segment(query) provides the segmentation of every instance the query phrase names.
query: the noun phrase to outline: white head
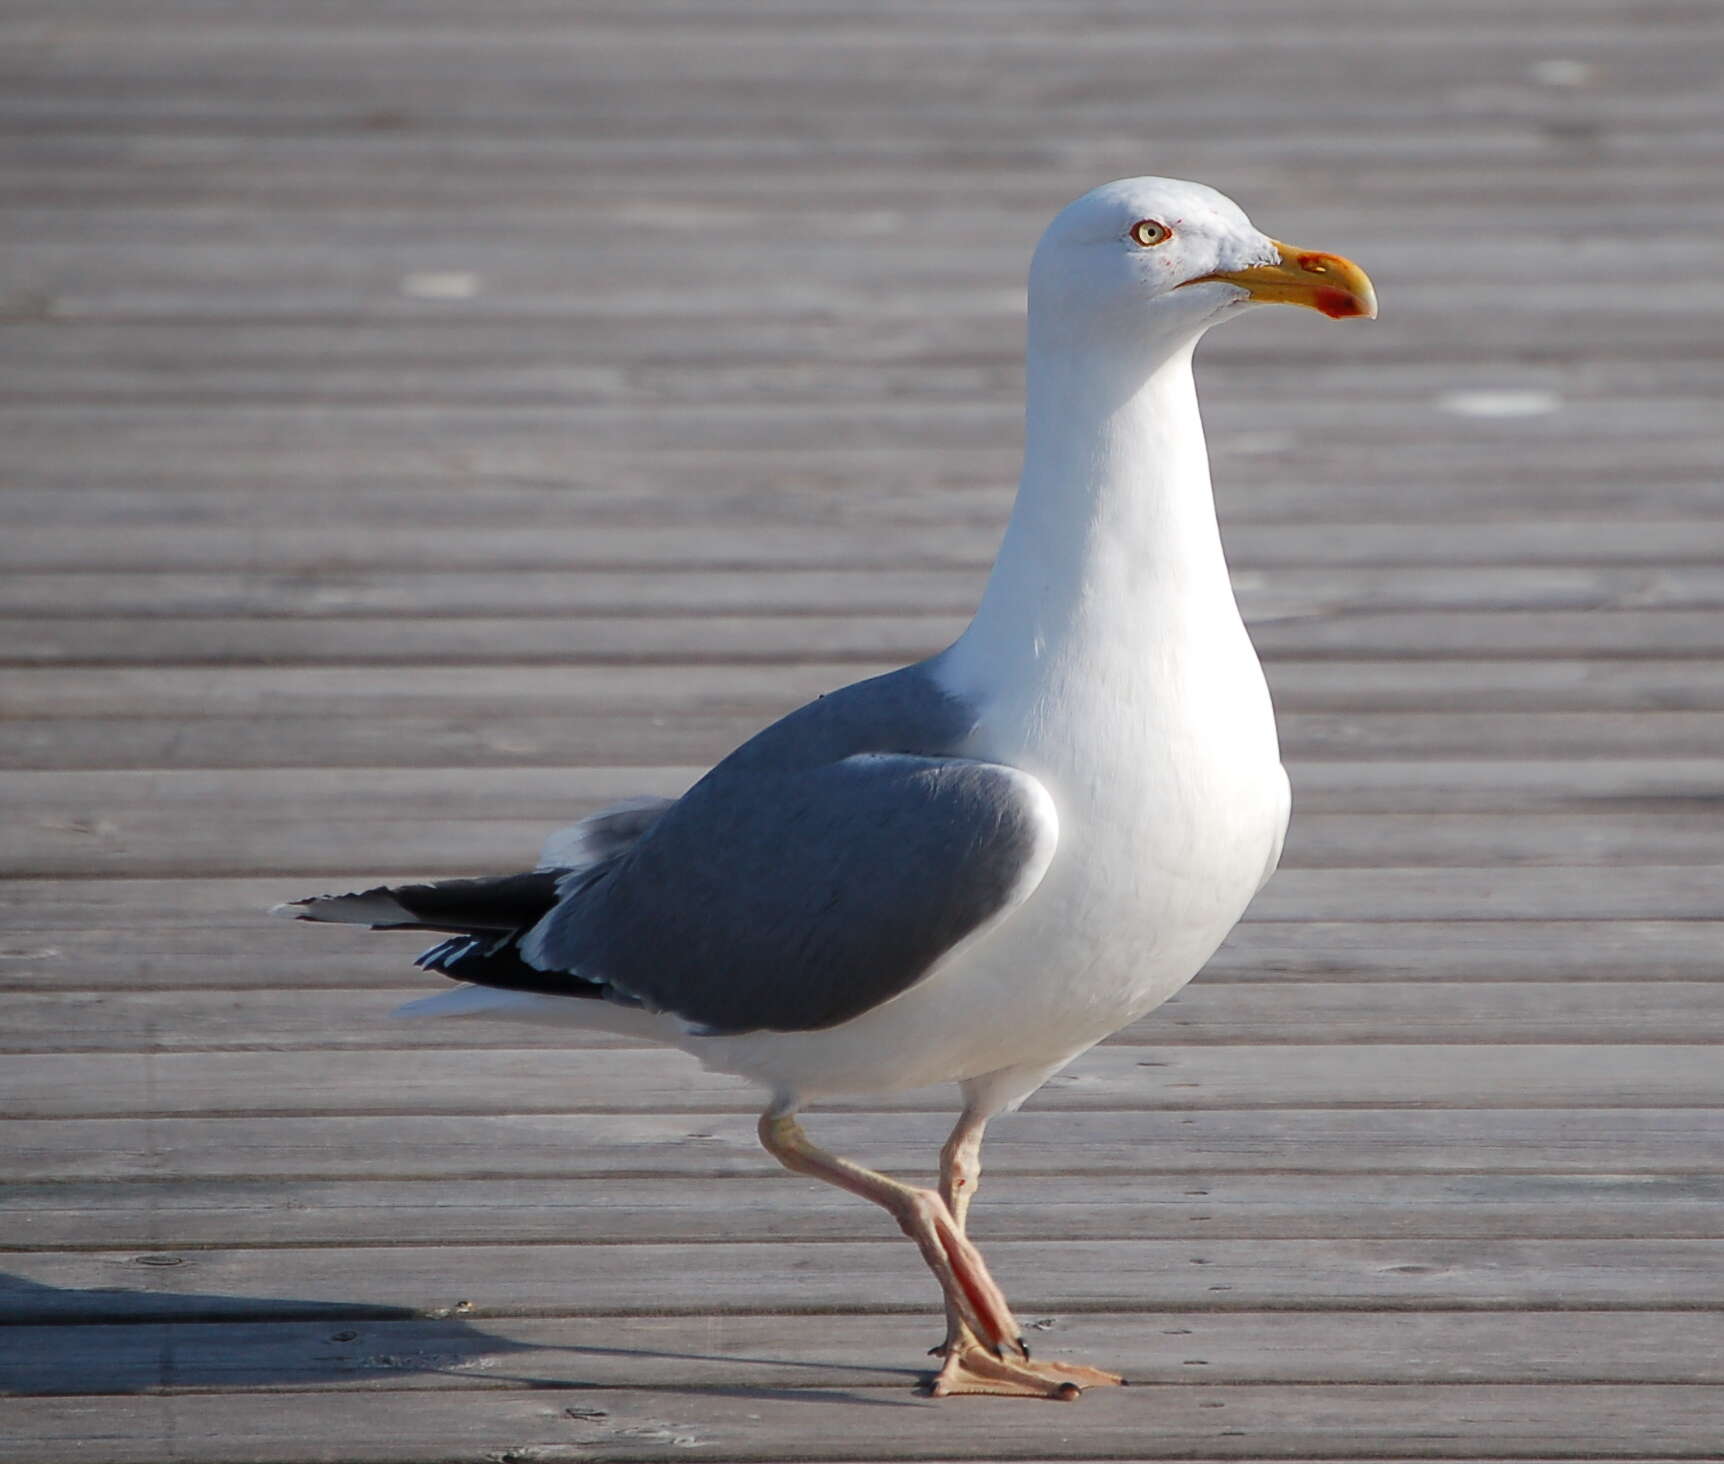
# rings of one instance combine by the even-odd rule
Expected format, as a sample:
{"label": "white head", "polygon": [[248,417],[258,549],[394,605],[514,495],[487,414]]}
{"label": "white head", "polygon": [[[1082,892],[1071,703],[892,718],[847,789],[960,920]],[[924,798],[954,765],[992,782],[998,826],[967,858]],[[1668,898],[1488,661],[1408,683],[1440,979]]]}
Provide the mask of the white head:
{"label": "white head", "polygon": [[1256,303],[1302,304],[1334,317],[1376,316],[1375,296],[1365,272],[1339,256],[1282,245],[1259,231],[1233,201],[1206,185],[1154,176],[1107,183],[1076,200],[1055,217],[1036,248],[1029,275],[1032,338],[1048,346],[1085,349],[1117,344],[1150,361],[1192,342],[1211,324]]}

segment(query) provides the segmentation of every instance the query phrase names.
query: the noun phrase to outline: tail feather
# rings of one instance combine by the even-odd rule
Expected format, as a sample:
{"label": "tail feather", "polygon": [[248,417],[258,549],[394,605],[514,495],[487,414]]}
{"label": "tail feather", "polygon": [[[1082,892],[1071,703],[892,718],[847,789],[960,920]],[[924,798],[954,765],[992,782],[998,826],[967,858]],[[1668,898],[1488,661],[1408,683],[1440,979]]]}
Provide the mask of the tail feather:
{"label": "tail feather", "polygon": [[529,965],[522,959],[518,942],[522,932],[518,930],[501,935],[455,935],[418,956],[416,965],[460,981],[506,990],[583,997],[601,997],[607,993],[603,983],[585,981],[578,974],[561,972],[547,973]]}
{"label": "tail feather", "polygon": [[559,897],[559,883],[573,872],[563,868],[488,879],[460,879],[433,883],[384,887],[348,894],[319,896],[277,907],[278,912],[301,920],[365,925],[378,930],[404,929],[443,933],[449,936],[419,956],[417,965],[454,979],[506,990],[583,997],[614,996],[604,984],[573,973],[541,971],[522,960],[519,938],[542,918]]}
{"label": "tail feather", "polygon": [[[545,972],[527,964],[521,955],[519,940],[563,898],[573,895],[584,882],[603,878],[606,865],[640,839],[675,800],[643,796],[615,804],[550,837],[535,871],[507,875],[376,887],[358,892],[320,895],[276,906],[272,913],[310,922],[350,924],[385,930],[420,930],[449,936],[417,958],[421,968],[504,992],[602,998],[621,1009],[639,1004],[603,981],[568,972]],[[443,1002],[423,1009],[440,1013],[463,1004]]]}
{"label": "tail feather", "polygon": [[415,929],[462,934],[515,931],[535,924],[557,901],[557,881],[566,870],[544,870],[491,878],[458,879],[429,883],[378,887],[357,893],[317,896],[275,907],[278,913],[313,922],[360,924],[376,929]]}

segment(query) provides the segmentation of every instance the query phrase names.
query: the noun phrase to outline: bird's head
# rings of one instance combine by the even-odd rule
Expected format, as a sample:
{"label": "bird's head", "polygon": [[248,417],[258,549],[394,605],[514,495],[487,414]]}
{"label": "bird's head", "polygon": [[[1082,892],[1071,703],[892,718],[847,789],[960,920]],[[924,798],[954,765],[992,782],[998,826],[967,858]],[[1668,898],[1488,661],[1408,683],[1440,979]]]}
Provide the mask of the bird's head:
{"label": "bird's head", "polygon": [[1142,346],[1173,348],[1190,341],[1219,320],[1254,304],[1281,303],[1305,306],[1336,318],[1377,315],[1372,282],[1359,267],[1341,256],[1282,244],[1259,231],[1233,201],[1203,184],[1145,176],[1106,184],[1077,199],[1054,218],[1036,249],[1030,272],[1031,314],[1073,333],[1079,341],[1124,337]]}

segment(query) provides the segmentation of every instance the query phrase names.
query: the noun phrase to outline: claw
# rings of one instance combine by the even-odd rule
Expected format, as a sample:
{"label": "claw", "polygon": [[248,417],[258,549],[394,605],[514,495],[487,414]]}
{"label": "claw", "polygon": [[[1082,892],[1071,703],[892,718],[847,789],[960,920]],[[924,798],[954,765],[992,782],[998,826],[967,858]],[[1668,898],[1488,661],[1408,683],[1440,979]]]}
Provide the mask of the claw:
{"label": "claw", "polygon": [[972,1335],[960,1334],[948,1343],[946,1361],[927,1386],[932,1397],[968,1394],[984,1394],[1039,1398],[1067,1403],[1077,1401],[1087,1387],[1117,1385],[1124,1381],[1119,1376],[1078,1364],[1059,1362],[1033,1363],[996,1357],[991,1348],[976,1341]]}

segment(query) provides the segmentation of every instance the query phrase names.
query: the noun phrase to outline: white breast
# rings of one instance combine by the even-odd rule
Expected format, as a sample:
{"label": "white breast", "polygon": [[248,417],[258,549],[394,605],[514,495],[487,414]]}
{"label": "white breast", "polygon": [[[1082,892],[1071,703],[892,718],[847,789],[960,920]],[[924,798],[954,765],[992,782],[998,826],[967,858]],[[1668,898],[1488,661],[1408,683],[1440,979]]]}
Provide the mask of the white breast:
{"label": "white breast", "polygon": [[897,998],[832,1031],[703,1042],[702,1059],[809,1096],[985,1078],[994,1101],[1019,1099],[1064,1062],[1164,1000],[1193,976],[1235,923],[1275,863],[1289,808],[1267,689],[1232,595],[1218,530],[1190,361],[1196,330],[1149,353],[1130,340],[1078,340],[1041,322],[1032,296],[1025,462],[1018,500],[977,614],[962,638],[929,665],[937,680],[977,716],[963,753],[1020,768],[1044,784],[1058,812],[1059,842],[1045,878],[1021,906]]}
{"label": "white breast", "polygon": [[[914,1087],[1007,1071],[1023,1073],[1023,1093],[1090,1046],[1159,1004],[1193,977],[1232,927],[1273,866],[1287,821],[1288,789],[1278,758],[1271,707],[1257,661],[1235,615],[1175,648],[1164,643],[1154,667],[1071,665],[1069,675],[998,683],[1001,693],[985,703],[966,754],[1024,768],[1047,786],[1059,813],[1059,843],[1046,877],[1023,905],[904,995],[832,1031],[711,1040],[690,1047],[707,1063],[812,1097]],[[942,657],[933,669],[962,675]]]}

